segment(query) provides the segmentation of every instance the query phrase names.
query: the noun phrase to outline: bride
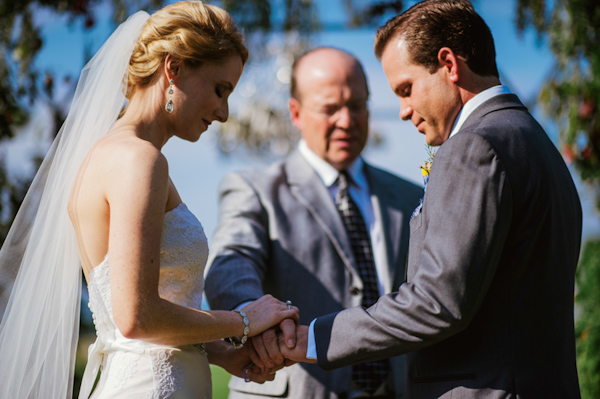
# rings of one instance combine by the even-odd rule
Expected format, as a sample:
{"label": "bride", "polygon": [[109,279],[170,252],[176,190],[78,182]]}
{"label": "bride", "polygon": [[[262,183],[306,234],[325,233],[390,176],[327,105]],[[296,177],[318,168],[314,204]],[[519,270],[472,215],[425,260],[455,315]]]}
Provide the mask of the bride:
{"label": "bride", "polygon": [[[195,1],[186,1],[165,7],[150,16],[143,12],[136,13],[117,29],[82,72],[70,112],[30,190],[0,254],[0,286],[2,321],[0,328],[0,398],[63,398],[71,396],[74,355],[78,333],[81,268],[87,281],[98,340],[91,347],[79,397],[106,398],[211,398],[209,361],[240,377],[250,363],[250,348],[235,349],[248,338],[288,319],[298,320],[298,309],[267,295],[236,312],[200,310],[208,245],[201,223],[189,212],[169,177],[167,161],[160,150],[173,135],[195,143],[213,121],[224,122],[228,119],[228,98],[239,79],[248,55],[242,36],[227,13],[220,8]],[[256,382],[273,378],[254,373]],[[221,338],[238,337],[233,346]],[[117,119],[127,97],[129,101],[121,117]],[[100,378],[91,392],[100,369]]]}

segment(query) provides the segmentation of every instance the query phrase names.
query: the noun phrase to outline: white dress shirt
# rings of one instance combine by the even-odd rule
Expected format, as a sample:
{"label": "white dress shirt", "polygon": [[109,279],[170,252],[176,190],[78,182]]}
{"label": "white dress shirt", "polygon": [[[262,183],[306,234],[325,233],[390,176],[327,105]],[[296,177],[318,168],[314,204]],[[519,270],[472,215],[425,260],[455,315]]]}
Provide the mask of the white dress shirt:
{"label": "white dress shirt", "polygon": [[[349,184],[349,194],[359,209],[364,220],[370,236],[378,282],[379,295],[391,292],[391,283],[387,266],[384,262],[386,249],[383,234],[382,221],[375,216],[371,199],[370,191],[364,170],[364,162],[360,156],[350,165],[347,171],[353,182]],[[298,147],[300,153],[321,179],[327,188],[334,203],[338,188],[337,180],[339,173],[335,168],[311,151],[304,140],[300,140]]]}
{"label": "white dress shirt", "polygon": [[505,86],[497,85],[484,90],[465,103],[465,104],[459,113],[455,121],[453,128],[449,137],[451,137],[457,133],[462,127],[466,119],[470,116],[473,111],[486,101],[498,95],[511,93],[509,89]]}

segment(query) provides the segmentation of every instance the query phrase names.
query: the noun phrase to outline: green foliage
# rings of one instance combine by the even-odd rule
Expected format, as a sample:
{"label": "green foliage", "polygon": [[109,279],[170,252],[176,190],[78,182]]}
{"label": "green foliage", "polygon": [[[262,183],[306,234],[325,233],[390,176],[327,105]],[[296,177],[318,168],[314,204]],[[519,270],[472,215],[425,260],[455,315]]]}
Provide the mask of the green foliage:
{"label": "green foliage", "polygon": [[583,251],[577,273],[578,292],[576,298],[576,303],[580,311],[576,325],[577,345],[577,362],[582,398],[600,398],[600,291],[597,287],[600,287],[600,240],[587,243]]}
{"label": "green foliage", "polygon": [[[556,60],[556,67],[552,78],[544,86],[540,94],[540,101],[545,111],[558,124],[562,146],[562,151],[567,161],[571,162],[579,172],[583,180],[592,185],[597,191],[600,187],[600,111],[600,54],[600,3],[596,0],[554,0],[549,4],[554,5],[550,10],[544,0],[518,0],[516,24],[521,31],[531,25],[536,29],[540,41],[547,38]],[[596,204],[600,209],[600,198],[596,198]]]}
{"label": "green foliage", "polygon": [[[0,75],[0,140],[12,137],[14,130],[14,126],[19,126],[25,122],[28,111],[28,107],[38,93],[38,88],[43,87],[44,91],[51,96],[53,78],[50,72],[42,80],[40,77],[40,72],[34,68],[33,61],[43,45],[40,28],[34,24],[34,13],[42,8],[55,12],[57,16],[67,16],[70,23],[82,21],[84,29],[89,29],[95,26],[94,7],[103,0],[0,0]],[[133,1],[112,0],[115,22],[120,22],[133,10],[155,8],[163,2],[158,0]]]}

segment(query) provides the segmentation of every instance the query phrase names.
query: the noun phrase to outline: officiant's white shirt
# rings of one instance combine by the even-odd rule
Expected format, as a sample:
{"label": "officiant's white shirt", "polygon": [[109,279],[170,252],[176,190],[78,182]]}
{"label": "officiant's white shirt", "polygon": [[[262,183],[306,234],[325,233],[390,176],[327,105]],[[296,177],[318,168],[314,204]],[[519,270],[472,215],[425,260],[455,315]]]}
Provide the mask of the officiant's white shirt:
{"label": "officiant's white shirt", "polygon": [[[449,137],[451,137],[459,131],[467,118],[471,115],[473,111],[486,101],[498,95],[511,93],[510,91],[506,86],[498,85],[489,88],[479,93],[466,103],[465,104],[460,111],[455,121],[453,128]],[[316,345],[314,333],[314,324],[316,320],[315,318],[311,323],[309,327],[307,350],[307,358],[313,359],[317,359]]]}
{"label": "officiant's white shirt", "polygon": [[[353,181],[349,186],[349,194],[359,209],[364,220],[370,236],[378,282],[379,294],[382,295],[392,291],[391,283],[388,268],[384,263],[385,245],[383,234],[382,221],[378,218],[374,214],[370,191],[364,170],[364,160],[359,156],[350,166],[347,171]],[[298,147],[300,153],[321,179],[328,190],[334,204],[338,188],[337,180],[339,173],[335,168],[311,151],[304,140],[300,140]]]}

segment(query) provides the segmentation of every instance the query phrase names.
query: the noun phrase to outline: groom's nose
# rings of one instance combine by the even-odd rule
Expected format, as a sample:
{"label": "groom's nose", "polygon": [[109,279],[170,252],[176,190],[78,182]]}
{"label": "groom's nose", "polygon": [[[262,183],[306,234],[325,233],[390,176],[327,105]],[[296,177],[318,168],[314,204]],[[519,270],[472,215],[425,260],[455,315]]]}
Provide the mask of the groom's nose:
{"label": "groom's nose", "polygon": [[413,110],[406,100],[400,100],[400,109],[399,116],[401,120],[410,120],[411,116],[412,116]]}

